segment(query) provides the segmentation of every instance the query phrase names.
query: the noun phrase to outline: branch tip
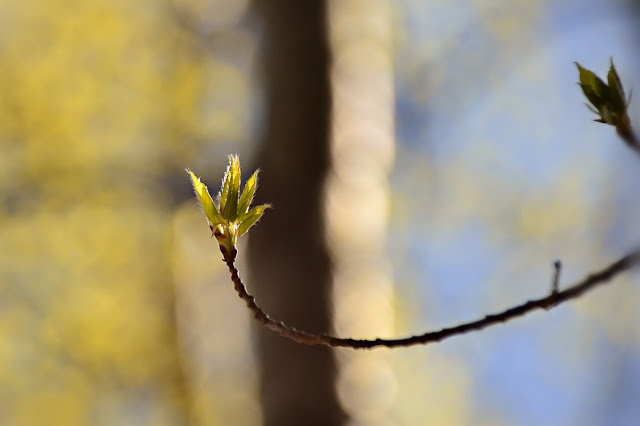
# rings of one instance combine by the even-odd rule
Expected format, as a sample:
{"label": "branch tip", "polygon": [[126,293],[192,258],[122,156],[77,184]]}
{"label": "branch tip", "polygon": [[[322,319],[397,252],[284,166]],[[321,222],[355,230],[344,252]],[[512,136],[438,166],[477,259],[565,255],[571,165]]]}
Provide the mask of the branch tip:
{"label": "branch tip", "polygon": [[554,273],[552,283],[552,294],[557,294],[559,290],[559,280],[562,268],[562,264],[560,260],[556,260],[553,265],[554,267]]}

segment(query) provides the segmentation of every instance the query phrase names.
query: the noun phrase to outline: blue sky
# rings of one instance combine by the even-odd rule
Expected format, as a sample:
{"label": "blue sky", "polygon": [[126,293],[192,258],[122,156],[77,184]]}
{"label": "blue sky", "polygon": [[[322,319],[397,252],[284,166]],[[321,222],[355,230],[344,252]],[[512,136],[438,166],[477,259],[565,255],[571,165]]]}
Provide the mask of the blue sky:
{"label": "blue sky", "polygon": [[[521,16],[515,10],[511,19],[526,28],[510,37],[494,36],[485,16],[480,19],[466,2],[420,2],[405,0],[402,22],[404,35],[396,53],[396,132],[399,148],[392,184],[396,200],[411,204],[412,214],[392,217],[390,239],[400,294],[419,294],[415,329],[452,325],[545,294],[556,257],[568,263],[562,281],[565,285],[605,265],[638,241],[636,220],[638,212],[638,161],[616,137],[614,128],[590,121],[596,117],[584,107],[574,60],[604,76],[612,56],[627,90],[639,86],[633,15],[619,2],[595,1],[545,2],[534,7],[536,14],[529,21],[526,1]],[[640,417],[640,408],[634,402],[640,388],[640,360],[633,315],[622,321],[629,339],[609,336],[607,325],[598,326],[608,307],[613,317],[620,297],[638,296],[630,276],[619,285],[584,296],[591,299],[481,333],[465,342],[463,336],[442,348],[471,370],[473,411],[481,419],[499,412],[506,425],[628,425]],[[535,235],[519,235],[517,225],[532,198],[570,215],[564,230]],[[548,221],[548,229],[556,229],[553,214],[541,212],[539,221]],[[603,309],[594,308],[596,298],[603,298]],[[467,204],[459,197],[476,198]],[[606,360],[615,359],[614,369]],[[569,205],[563,210],[562,199]]]}

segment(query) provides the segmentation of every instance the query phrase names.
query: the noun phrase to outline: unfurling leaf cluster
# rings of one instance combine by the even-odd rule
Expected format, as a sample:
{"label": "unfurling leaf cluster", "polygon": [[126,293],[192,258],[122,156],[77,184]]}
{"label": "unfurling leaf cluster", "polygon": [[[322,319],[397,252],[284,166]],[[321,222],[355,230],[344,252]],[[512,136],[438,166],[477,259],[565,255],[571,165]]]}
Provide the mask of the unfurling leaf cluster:
{"label": "unfurling leaf cluster", "polygon": [[239,159],[237,155],[229,155],[229,164],[222,181],[222,186],[214,201],[209,193],[207,188],[191,170],[185,170],[189,173],[198,200],[202,209],[205,214],[211,230],[218,241],[223,255],[228,256],[235,252],[235,248],[238,237],[244,234],[260,219],[264,212],[270,205],[266,204],[250,209],[257,187],[259,170],[255,171],[245,184],[244,189],[240,193],[241,172]]}
{"label": "unfurling leaf cluster", "polygon": [[632,143],[634,138],[629,117],[627,111],[631,99],[626,97],[622,83],[612,60],[607,77],[606,83],[591,71],[583,67],[576,62],[579,72],[579,84],[584,94],[590,103],[586,106],[600,117],[594,121],[596,121],[614,126],[627,143]]}

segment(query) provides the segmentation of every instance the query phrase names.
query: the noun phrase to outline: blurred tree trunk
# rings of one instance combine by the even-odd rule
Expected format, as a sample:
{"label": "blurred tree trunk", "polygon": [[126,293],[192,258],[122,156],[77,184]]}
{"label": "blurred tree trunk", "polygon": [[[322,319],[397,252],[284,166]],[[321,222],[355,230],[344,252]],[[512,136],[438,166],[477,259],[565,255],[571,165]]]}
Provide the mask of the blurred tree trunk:
{"label": "blurred tree trunk", "polygon": [[[329,332],[331,328],[331,265],[324,233],[323,192],[325,177],[329,168],[330,82],[330,54],[328,45],[325,1],[271,0],[253,0],[264,33],[263,66],[266,96],[264,133],[258,163],[262,170],[258,202],[270,202],[275,207],[252,233],[249,242],[250,286],[259,302],[270,315],[302,329],[317,332]],[[335,386],[336,362],[333,351],[325,347],[309,347],[288,341],[261,327],[256,326],[257,349],[261,374],[261,395],[265,426],[342,425],[346,417],[337,399]]]}

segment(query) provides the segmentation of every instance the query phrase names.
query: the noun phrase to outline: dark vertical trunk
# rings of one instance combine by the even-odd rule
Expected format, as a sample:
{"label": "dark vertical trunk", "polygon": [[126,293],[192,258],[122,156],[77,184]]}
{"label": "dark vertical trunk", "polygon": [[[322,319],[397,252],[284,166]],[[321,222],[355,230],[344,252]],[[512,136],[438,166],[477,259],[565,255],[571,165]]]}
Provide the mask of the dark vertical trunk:
{"label": "dark vertical trunk", "polygon": [[[326,1],[274,0],[254,0],[264,31],[263,65],[266,96],[264,133],[258,163],[262,170],[258,202],[270,202],[275,206],[252,232],[249,240],[250,286],[260,303],[271,316],[303,329],[315,332],[328,332],[331,327],[331,264],[324,237],[323,188],[329,164],[330,85],[329,79],[330,57],[327,43]],[[256,334],[261,376],[261,393],[265,426],[340,425],[345,422],[345,415],[338,402],[335,389],[336,363],[333,351],[324,347],[308,347],[288,341],[257,325]]]}

